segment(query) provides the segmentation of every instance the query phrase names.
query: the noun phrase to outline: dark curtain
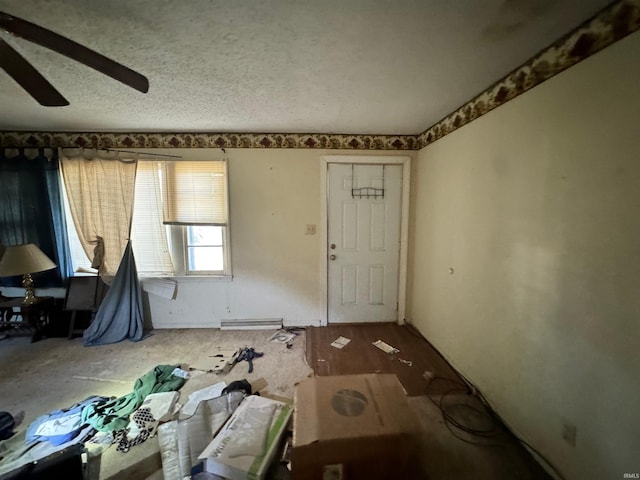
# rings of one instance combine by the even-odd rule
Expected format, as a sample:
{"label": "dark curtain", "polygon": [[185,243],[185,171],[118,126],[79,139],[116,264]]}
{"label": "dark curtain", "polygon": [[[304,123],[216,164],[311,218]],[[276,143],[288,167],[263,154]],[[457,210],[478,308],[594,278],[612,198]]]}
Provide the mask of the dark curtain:
{"label": "dark curtain", "polygon": [[[0,149],[0,245],[11,245],[34,243],[58,266],[54,270],[33,274],[36,287],[61,287],[70,274],[71,264],[67,239],[65,218],[62,203],[58,158],[55,150],[47,159],[43,149],[39,149],[35,158],[28,158],[24,149],[10,149]],[[21,286],[21,276],[0,278],[0,286]]]}
{"label": "dark curtain", "polygon": [[66,284],[67,279],[74,274],[73,270],[73,266],[67,231],[67,223],[64,209],[63,194],[62,190],[63,188],[60,172],[57,150],[54,156],[45,171],[45,176],[47,184],[47,190],[52,223],[56,248],[57,262],[54,258],[54,260],[58,267],[62,281]]}

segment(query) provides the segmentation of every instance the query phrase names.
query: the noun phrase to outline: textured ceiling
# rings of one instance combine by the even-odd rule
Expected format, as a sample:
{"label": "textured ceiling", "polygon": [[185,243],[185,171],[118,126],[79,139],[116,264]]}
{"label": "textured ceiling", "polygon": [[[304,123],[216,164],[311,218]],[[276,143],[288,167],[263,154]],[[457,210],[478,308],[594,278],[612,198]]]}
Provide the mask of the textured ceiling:
{"label": "textured ceiling", "polygon": [[256,132],[380,134],[418,134],[607,5],[609,0],[241,0],[231,1],[187,0],[0,0],[0,10],[49,28],[144,74],[151,82],[148,94],[137,92],[74,61],[4,32],[0,35],[27,58],[72,104],[66,107],[42,107],[0,70],[0,130],[148,132]]}

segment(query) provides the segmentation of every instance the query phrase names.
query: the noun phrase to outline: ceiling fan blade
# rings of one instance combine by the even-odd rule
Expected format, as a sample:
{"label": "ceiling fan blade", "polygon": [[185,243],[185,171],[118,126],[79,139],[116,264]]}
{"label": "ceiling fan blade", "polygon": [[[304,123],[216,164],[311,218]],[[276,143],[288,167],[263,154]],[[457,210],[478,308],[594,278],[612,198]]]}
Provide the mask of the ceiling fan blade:
{"label": "ceiling fan blade", "polygon": [[28,93],[43,106],[66,106],[70,104],[31,64],[6,42],[0,38],[0,66]]}
{"label": "ceiling fan blade", "polygon": [[148,93],[149,83],[147,78],[139,73],[112,60],[95,51],[88,48],[56,33],[32,23],[0,11],[0,28],[14,35],[57,52],[94,69],[119,81],[143,93]]}

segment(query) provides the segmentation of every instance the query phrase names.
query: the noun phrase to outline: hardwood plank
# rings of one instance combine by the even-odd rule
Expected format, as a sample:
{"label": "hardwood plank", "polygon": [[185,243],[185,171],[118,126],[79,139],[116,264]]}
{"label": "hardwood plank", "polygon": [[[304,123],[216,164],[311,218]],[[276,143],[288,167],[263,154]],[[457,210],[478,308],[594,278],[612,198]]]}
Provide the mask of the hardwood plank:
{"label": "hardwood plank", "polygon": [[[311,327],[307,329],[307,361],[317,375],[322,376],[373,373],[395,373],[403,385],[408,395],[421,395],[426,393],[428,382],[424,376],[425,372],[430,372],[435,376],[457,381],[462,381],[455,371],[437,351],[416,330],[409,326],[401,326],[394,323],[380,324],[348,324],[330,325],[326,327]],[[389,355],[371,344],[377,340],[381,340],[398,349],[399,353]],[[451,388],[451,383],[439,381],[429,387],[429,393],[438,394]],[[341,336],[351,339],[350,343],[342,349],[332,348],[331,343]],[[411,362],[410,366],[400,359]]]}

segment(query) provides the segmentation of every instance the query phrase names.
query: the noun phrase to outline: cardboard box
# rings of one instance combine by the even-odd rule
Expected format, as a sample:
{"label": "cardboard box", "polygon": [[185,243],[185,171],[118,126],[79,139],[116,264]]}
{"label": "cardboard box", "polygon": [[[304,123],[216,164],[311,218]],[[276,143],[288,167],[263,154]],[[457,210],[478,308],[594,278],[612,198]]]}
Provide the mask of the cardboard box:
{"label": "cardboard box", "polygon": [[416,416],[409,408],[403,388],[395,374],[367,374],[311,378],[297,384],[294,405],[292,464],[292,479],[297,480],[344,480],[359,479],[420,478],[416,459],[419,425]]}
{"label": "cardboard box", "polygon": [[[164,423],[158,426],[158,439],[161,455],[163,475],[166,480],[179,480],[190,477],[195,473],[201,470],[202,461],[197,458],[222,427],[245,398],[244,392],[234,391],[225,395],[200,401],[192,414],[186,414],[184,406],[177,420]],[[192,393],[190,397],[198,397],[200,392],[216,393],[209,387]]]}
{"label": "cardboard box", "polygon": [[[292,406],[282,402],[254,395],[245,398],[219,432],[204,450],[199,458],[204,460],[204,471],[232,480],[260,480],[264,478],[280,446],[283,435],[286,429],[292,413]],[[252,444],[256,439],[260,439],[257,446]]]}
{"label": "cardboard box", "polygon": [[217,374],[226,374],[232,369],[237,359],[239,352],[239,348],[231,348],[215,346],[209,356],[212,360],[211,370]]}

